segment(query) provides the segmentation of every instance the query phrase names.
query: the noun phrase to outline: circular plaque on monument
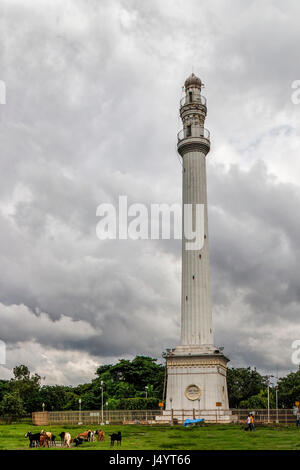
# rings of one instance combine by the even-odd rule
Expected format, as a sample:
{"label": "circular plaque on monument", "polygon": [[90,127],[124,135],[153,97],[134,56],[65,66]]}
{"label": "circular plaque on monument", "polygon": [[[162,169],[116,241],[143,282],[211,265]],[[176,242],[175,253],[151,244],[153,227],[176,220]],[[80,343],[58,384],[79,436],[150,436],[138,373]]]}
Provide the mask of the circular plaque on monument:
{"label": "circular plaque on monument", "polygon": [[185,394],[188,399],[193,401],[199,399],[201,395],[201,388],[194,384],[191,385],[189,385],[186,389]]}

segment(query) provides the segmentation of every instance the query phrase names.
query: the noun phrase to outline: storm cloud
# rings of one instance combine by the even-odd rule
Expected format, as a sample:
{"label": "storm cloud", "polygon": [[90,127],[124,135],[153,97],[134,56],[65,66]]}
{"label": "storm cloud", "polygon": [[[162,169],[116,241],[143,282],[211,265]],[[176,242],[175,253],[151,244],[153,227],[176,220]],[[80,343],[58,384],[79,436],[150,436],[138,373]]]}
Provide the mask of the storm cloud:
{"label": "storm cloud", "polygon": [[1,80],[6,83],[6,105],[0,105],[1,178],[0,193],[0,338],[7,344],[7,364],[0,367],[0,377],[9,378],[13,366],[23,362],[46,378],[47,383],[77,383],[92,379],[97,365],[140,354],[161,358],[162,350],[179,344],[180,332],[181,246],[179,241],[137,240],[99,240],[96,236],[96,207],[103,202],[117,203],[119,195],[127,195],[129,203],[181,203],[181,166],[176,153],[176,134],[181,127],[178,110],[184,80],[193,70],[204,81],[208,107],[206,126],[211,132],[211,151],[207,158],[211,270],[215,339],[216,344],[224,346],[233,366],[255,366],[262,371],[284,373],[297,367],[291,362],[291,342],[300,338],[299,307],[300,224],[298,215],[300,204],[300,106],[292,103],[292,81],[299,79],[299,3],[295,1],[189,0],[181,1],[89,0],[41,1],[3,0],[0,27]]}

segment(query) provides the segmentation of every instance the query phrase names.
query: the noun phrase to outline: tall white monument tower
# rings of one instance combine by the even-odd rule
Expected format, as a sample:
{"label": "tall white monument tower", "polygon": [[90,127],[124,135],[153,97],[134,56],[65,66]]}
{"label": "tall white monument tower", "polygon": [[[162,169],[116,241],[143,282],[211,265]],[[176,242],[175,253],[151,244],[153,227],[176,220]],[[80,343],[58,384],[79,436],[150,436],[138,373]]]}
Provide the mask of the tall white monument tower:
{"label": "tall white monument tower", "polygon": [[166,410],[190,410],[201,411],[201,415],[211,420],[217,414],[219,420],[226,421],[230,420],[226,379],[226,368],[228,360],[219,349],[214,346],[211,303],[207,203],[206,164],[206,158],[210,148],[210,133],[204,126],[207,111],[206,100],[201,93],[202,83],[200,79],[193,74],[185,80],[185,95],[180,103],[180,114],[183,124],[183,129],[179,132],[177,148],[182,158],[183,170],[183,208],[187,204],[195,205],[199,204],[204,206],[204,244],[200,250],[187,250],[184,229],[182,239],[182,289],[181,312],[181,345],[169,351],[165,354],[167,365],[167,383]]}

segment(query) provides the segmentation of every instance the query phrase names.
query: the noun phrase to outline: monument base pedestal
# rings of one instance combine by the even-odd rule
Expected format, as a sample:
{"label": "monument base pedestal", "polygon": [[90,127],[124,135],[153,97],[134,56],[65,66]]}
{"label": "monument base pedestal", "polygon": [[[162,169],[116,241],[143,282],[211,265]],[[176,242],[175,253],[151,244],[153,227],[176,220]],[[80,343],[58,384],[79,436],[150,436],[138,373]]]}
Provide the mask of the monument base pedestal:
{"label": "monument base pedestal", "polygon": [[[180,346],[175,349],[168,352],[166,356],[167,374],[166,412],[173,410],[174,416],[184,410],[184,413],[188,411],[198,415],[208,421],[231,422],[229,409],[226,376],[228,359],[218,350],[212,345],[205,345],[203,346]],[[188,417],[192,419],[190,412]]]}

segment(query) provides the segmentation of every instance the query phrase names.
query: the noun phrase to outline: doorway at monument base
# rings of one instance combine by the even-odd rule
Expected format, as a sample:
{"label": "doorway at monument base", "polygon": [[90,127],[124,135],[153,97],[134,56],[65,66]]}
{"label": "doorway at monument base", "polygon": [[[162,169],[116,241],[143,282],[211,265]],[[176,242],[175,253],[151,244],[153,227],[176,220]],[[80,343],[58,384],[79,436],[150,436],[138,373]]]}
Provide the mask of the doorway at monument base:
{"label": "doorway at monument base", "polygon": [[166,355],[167,378],[166,411],[175,410],[190,410],[203,415],[207,413],[207,419],[210,420],[214,416],[223,416],[222,420],[230,415],[229,408],[226,376],[228,359],[220,352],[214,348],[192,347],[186,347],[180,346]]}

